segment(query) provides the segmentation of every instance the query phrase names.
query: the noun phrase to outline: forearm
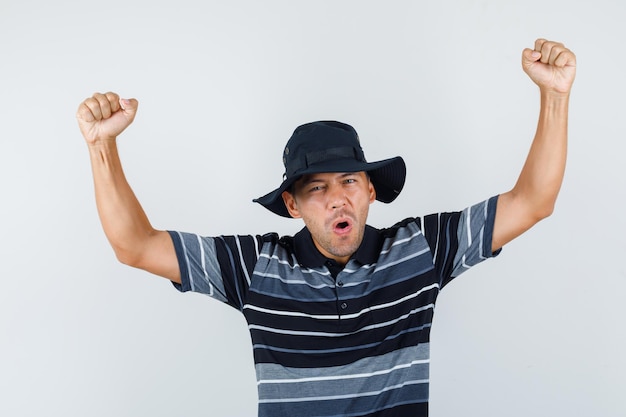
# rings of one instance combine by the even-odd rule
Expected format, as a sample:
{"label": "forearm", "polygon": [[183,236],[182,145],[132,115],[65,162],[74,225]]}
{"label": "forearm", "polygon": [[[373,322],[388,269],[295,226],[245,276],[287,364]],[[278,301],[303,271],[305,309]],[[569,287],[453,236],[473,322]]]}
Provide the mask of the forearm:
{"label": "forearm", "polygon": [[517,182],[512,191],[514,197],[522,200],[530,215],[540,219],[546,217],[552,213],[563,180],[566,162],[569,94],[555,94],[541,91],[541,108],[536,133],[527,158]]}
{"label": "forearm", "polygon": [[497,250],[552,213],[563,180],[566,161],[568,128],[568,115],[569,97],[576,70],[576,59],[574,54],[560,43],[539,38],[535,42],[534,49],[526,48],[522,54],[522,67],[536,85],[541,89],[541,107],[536,133],[526,160],[515,186],[509,191],[499,195],[492,239],[492,250]]}
{"label": "forearm", "polygon": [[109,140],[89,145],[89,150],[93,175],[97,208],[104,231],[119,260],[124,263],[132,265],[137,264],[146,240],[155,232],[135,195],[125,177],[119,156],[115,140]]}

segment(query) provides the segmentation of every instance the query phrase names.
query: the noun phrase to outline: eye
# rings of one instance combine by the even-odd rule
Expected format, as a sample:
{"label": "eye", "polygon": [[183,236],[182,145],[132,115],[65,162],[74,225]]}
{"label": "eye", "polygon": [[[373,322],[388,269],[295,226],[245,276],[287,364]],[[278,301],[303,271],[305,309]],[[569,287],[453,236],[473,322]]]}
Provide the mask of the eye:
{"label": "eye", "polygon": [[356,183],[356,179],[354,178],[348,178],[344,180],[344,184],[349,184]]}

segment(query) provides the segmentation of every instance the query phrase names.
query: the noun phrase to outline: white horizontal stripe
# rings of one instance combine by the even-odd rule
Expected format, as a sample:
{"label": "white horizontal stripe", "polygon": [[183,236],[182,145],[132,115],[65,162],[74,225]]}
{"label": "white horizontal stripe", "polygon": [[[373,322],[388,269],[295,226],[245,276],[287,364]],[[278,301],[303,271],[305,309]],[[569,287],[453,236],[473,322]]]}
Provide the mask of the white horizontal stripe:
{"label": "white horizontal stripe", "polygon": [[408,313],[401,316],[393,320],[373,325],[367,326],[358,331],[362,331],[383,327],[397,323],[403,320],[416,313],[424,311],[431,309],[434,309],[434,304],[432,303],[425,306],[420,307],[412,310]]}
{"label": "white horizontal stripe", "polygon": [[412,259],[430,251],[430,247],[426,247],[426,248],[418,252],[412,254],[408,256],[389,263],[383,265],[378,267],[376,271],[380,271],[390,267],[404,262],[410,259]]}
{"label": "white horizontal stripe", "polygon": [[417,232],[408,237],[403,239],[399,239],[393,242],[392,246],[388,249],[380,252],[381,255],[389,253],[392,247],[400,245],[405,243],[420,235],[421,235],[421,231],[418,230]]}
{"label": "white horizontal stripe", "polygon": [[255,275],[273,279],[277,279],[283,283],[288,284],[293,284],[306,285],[312,288],[319,289],[326,288],[330,286],[324,283],[316,285],[310,283],[305,280],[291,279],[284,279],[280,276],[275,274],[255,274]]}
{"label": "white horizontal stripe", "polygon": [[296,260],[292,255],[292,261],[291,263],[288,259],[282,258],[276,255],[271,256],[265,253],[260,253],[258,258],[264,258],[282,265],[288,266],[289,268],[293,270],[297,269],[301,269],[299,263],[298,264]]}
{"label": "white horizontal stripe", "polygon": [[278,384],[293,383],[314,382],[323,381],[340,380],[364,378],[388,374],[397,370],[409,368],[415,365],[430,363],[429,359],[424,360],[416,360],[406,364],[401,364],[388,369],[367,373],[348,375],[341,375],[327,376],[313,377],[290,379],[258,380],[257,385],[266,384]]}
{"label": "white horizontal stripe", "polygon": [[272,333],[299,336],[313,336],[336,337],[341,337],[366,331],[391,325],[403,320],[416,313],[435,308],[433,303],[412,310],[408,313],[390,321],[370,325],[349,333],[331,333],[323,332],[301,331],[282,329],[271,328],[266,326],[252,325],[247,326],[251,330],[260,330]]}
{"label": "white horizontal stripe", "polygon": [[266,331],[271,333],[280,334],[300,336],[314,336],[337,337],[341,337],[352,333],[330,333],[322,332],[302,331],[288,330],[271,328],[266,326],[254,325],[250,325],[247,327],[251,330],[259,330]]}
{"label": "white horizontal stripe", "polygon": [[298,317],[302,317],[323,320],[334,320],[339,319],[339,315],[314,315],[301,312],[288,311],[274,310],[256,306],[254,305],[247,304],[242,308],[252,310],[264,313],[281,316]]}
{"label": "white horizontal stripe", "polygon": [[[357,318],[368,312],[378,310],[397,305],[408,300],[415,298],[425,292],[435,288],[439,288],[439,284],[437,282],[426,287],[421,288],[418,292],[410,294],[397,300],[382,304],[366,308],[356,313],[344,315],[341,316],[342,319],[352,319]],[[279,316],[302,317],[324,320],[335,320],[340,317],[337,315],[314,315],[301,312],[287,311],[276,310],[264,308],[248,304],[247,304],[242,308]]]}
{"label": "white horizontal stripe", "polygon": [[371,263],[373,264],[362,265],[355,269],[344,267],[343,272],[349,273],[353,273],[358,271],[361,270],[367,270],[373,268],[378,264],[374,263]]}
{"label": "white horizontal stripe", "polygon": [[293,255],[292,258],[292,262],[276,255],[269,256],[269,255],[265,253],[261,253],[258,258],[265,258],[271,261],[275,261],[277,263],[288,267],[293,270],[299,269],[302,273],[311,274],[315,273],[325,275],[330,275],[329,273],[320,271],[318,270],[305,267],[301,267],[301,266],[297,261]]}
{"label": "white horizontal stripe", "polygon": [[298,268],[299,266],[296,262],[294,265],[290,265],[288,261],[275,255],[270,256],[269,254],[265,253],[261,253],[260,255],[259,253],[259,258],[265,258],[271,260],[275,260],[282,264],[289,265],[294,269]]}
{"label": "white horizontal stripe", "polygon": [[264,399],[260,399],[258,403],[283,403],[304,402],[317,401],[336,400],[362,397],[369,396],[376,396],[388,391],[399,389],[409,385],[428,384],[430,379],[423,379],[421,380],[415,380],[407,381],[401,384],[398,384],[394,386],[386,387],[380,390],[360,393],[331,396],[308,397],[294,398]]}

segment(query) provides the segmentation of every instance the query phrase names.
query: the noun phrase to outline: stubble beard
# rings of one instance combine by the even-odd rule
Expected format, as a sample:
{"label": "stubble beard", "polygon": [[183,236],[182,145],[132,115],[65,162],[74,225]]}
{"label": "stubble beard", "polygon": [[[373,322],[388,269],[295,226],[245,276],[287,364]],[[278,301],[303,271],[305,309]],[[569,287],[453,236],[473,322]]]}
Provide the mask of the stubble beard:
{"label": "stubble beard", "polygon": [[348,257],[355,253],[358,249],[362,240],[362,236],[358,236],[354,238],[351,236],[342,236],[338,238],[338,242],[333,242],[333,239],[324,239],[320,241],[320,245],[329,253],[337,257]]}
{"label": "stubble beard", "polygon": [[357,251],[362,241],[364,233],[364,226],[357,221],[354,215],[347,215],[350,217],[352,224],[352,230],[348,235],[340,236],[335,235],[332,229],[332,224],[336,218],[344,216],[346,213],[341,213],[326,223],[324,229],[324,230],[317,239],[319,245],[328,253],[336,257],[349,257]]}

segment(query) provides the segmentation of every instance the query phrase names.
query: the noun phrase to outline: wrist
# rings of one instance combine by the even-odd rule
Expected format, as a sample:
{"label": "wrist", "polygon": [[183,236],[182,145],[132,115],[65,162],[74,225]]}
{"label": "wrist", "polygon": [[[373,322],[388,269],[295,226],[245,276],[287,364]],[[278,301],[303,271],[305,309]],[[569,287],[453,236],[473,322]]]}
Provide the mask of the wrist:
{"label": "wrist", "polygon": [[550,116],[550,115],[559,117],[564,114],[568,114],[569,102],[569,92],[565,93],[552,91],[541,91],[541,105],[542,113],[546,116]]}
{"label": "wrist", "polygon": [[559,91],[551,89],[545,89],[541,88],[540,91],[542,101],[565,102],[569,100],[570,95],[570,91],[562,92],[564,91]]}
{"label": "wrist", "polygon": [[563,93],[551,91],[541,91],[541,99],[540,120],[548,121],[561,120],[567,120],[568,116],[569,102],[569,93]]}
{"label": "wrist", "polygon": [[116,137],[111,138],[94,140],[95,141],[87,141],[87,145],[89,152],[93,157],[98,155],[101,157],[113,153],[117,153],[117,146]]}
{"label": "wrist", "polygon": [[116,137],[104,137],[106,138],[101,138],[87,139],[86,142],[88,148],[92,149],[107,148],[112,146],[116,146]]}

